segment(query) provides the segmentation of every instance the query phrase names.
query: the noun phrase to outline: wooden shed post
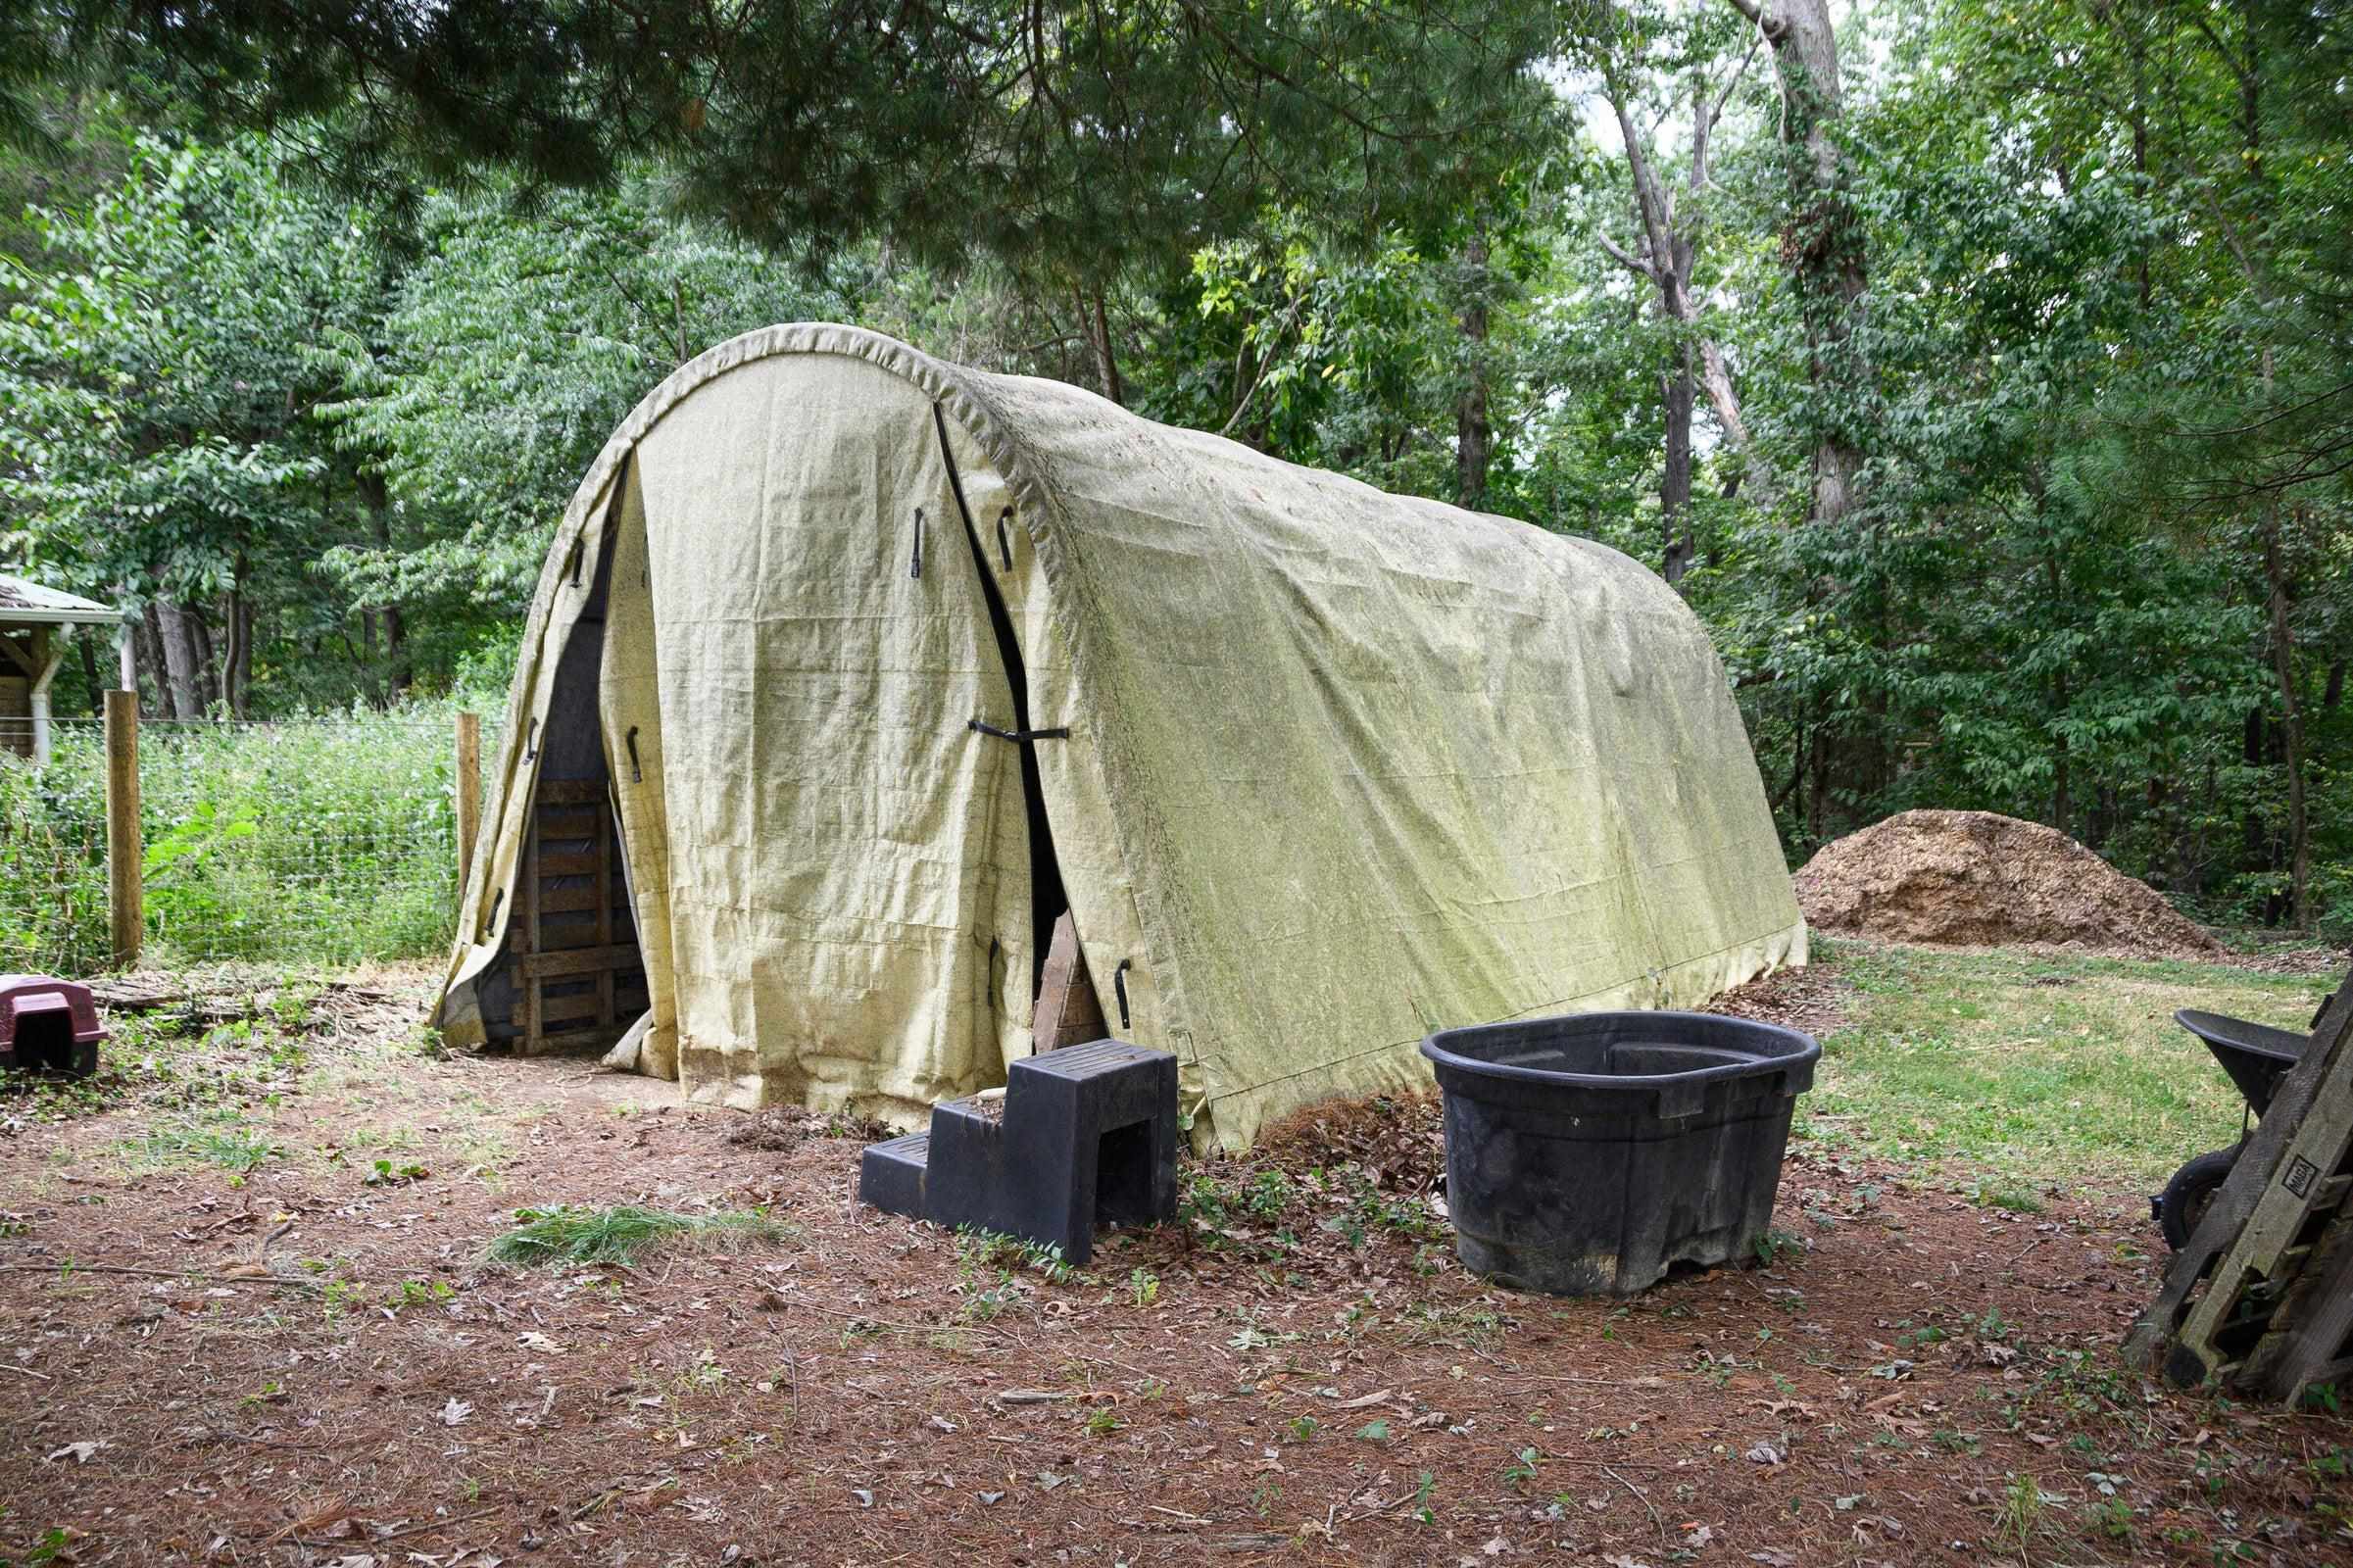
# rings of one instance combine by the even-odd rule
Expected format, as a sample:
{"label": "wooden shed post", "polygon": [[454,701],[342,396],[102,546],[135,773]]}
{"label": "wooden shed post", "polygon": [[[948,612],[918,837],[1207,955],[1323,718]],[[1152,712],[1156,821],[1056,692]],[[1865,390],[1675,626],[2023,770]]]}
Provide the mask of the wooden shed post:
{"label": "wooden shed post", "polygon": [[111,935],[115,962],[121,968],[134,968],[139,958],[143,929],[142,840],[137,751],[138,700],[136,692],[109,691],[104,694],[104,734],[107,762],[106,784]]}
{"label": "wooden shed post", "polygon": [[459,880],[462,899],[469,876],[480,813],[480,740],[479,715],[470,711],[461,711],[456,717],[455,808]]}

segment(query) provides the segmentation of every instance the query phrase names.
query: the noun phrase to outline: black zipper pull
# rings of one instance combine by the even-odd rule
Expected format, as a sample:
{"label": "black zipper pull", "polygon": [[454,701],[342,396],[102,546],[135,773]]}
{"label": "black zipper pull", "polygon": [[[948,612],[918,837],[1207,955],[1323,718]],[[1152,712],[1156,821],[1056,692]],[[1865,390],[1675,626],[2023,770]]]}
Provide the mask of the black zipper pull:
{"label": "black zipper pull", "polygon": [[922,565],[924,512],[919,506],[914,511],[914,534],[909,572],[910,578],[920,579]]}
{"label": "black zipper pull", "polygon": [[1123,957],[1114,970],[1114,990],[1120,1016],[1120,1024],[1123,1034],[1131,1028],[1130,1008],[1125,980],[1125,974],[1132,964],[1132,958]]}
{"label": "black zipper pull", "polygon": [[639,732],[638,726],[631,726],[626,733],[625,741],[632,768],[632,782],[642,782],[642,774],[637,748],[636,739]]}
{"label": "black zipper pull", "polygon": [[1003,510],[997,521],[997,530],[1004,569],[1008,573],[1012,570],[1013,564],[1007,528],[1008,521],[1012,514],[1012,511],[1009,507]]}

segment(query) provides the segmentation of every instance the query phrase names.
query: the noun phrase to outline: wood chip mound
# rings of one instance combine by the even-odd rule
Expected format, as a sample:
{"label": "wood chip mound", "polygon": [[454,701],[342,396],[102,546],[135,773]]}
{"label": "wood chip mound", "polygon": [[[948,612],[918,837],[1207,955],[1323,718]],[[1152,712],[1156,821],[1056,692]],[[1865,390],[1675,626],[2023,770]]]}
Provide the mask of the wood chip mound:
{"label": "wood chip mound", "polygon": [[1797,898],[1808,922],[1818,930],[1897,943],[1972,947],[2057,945],[2127,957],[2216,958],[2227,951],[2211,935],[2174,909],[2153,888],[2120,872],[2077,841],[2051,828],[1986,811],[1908,810],[1825,846],[1795,876]]}

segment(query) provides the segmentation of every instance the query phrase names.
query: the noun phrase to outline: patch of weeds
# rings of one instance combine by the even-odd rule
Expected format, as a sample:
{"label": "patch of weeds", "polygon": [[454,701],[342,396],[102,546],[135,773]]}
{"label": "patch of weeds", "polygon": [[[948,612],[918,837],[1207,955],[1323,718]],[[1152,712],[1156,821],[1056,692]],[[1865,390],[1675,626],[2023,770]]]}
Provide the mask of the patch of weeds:
{"label": "patch of weeds", "polygon": [[2034,1539],[2042,1529],[2045,1509],[2051,1500],[2032,1476],[2014,1473],[2007,1476],[2005,1487],[1997,1501],[1995,1543],[2013,1544],[2024,1555],[2030,1550]]}
{"label": "patch of weeds", "polygon": [[225,1110],[203,1120],[172,1120],[151,1128],[141,1136],[119,1143],[115,1150],[135,1166],[151,1169],[210,1165],[243,1175],[266,1163],[284,1157],[284,1150],[260,1131],[246,1127],[234,1110]]}
{"label": "patch of weeds", "polygon": [[1434,1525],[1435,1519],[1432,1503],[1435,1481],[1433,1472],[1425,1470],[1420,1473],[1414,1499],[1416,1504],[1413,1517],[1424,1526]]}
{"label": "patch of weeds", "polygon": [[1290,1179],[1279,1169],[1268,1168],[1257,1171],[1244,1189],[1242,1195],[1243,1207],[1249,1215],[1263,1222],[1271,1222],[1279,1218],[1292,1202],[1296,1195]]}
{"label": "patch of weeds", "polygon": [[1501,1316],[1490,1308],[1465,1306],[1444,1307],[1427,1303],[1414,1305],[1397,1319],[1402,1341],[1409,1345],[1445,1345],[1477,1350],[1493,1350],[1500,1345],[1505,1325]]}
{"label": "patch of weeds", "polygon": [[[46,1568],[52,1564],[69,1563],[74,1560],[68,1549],[71,1539],[63,1528],[53,1527],[36,1538],[22,1557],[22,1568]],[[0,1568],[19,1568],[18,1559],[0,1556]]]}
{"label": "patch of weeds", "polygon": [[397,1166],[389,1159],[375,1159],[368,1175],[364,1178],[364,1185],[379,1187],[393,1187],[405,1185],[427,1178],[430,1174],[427,1167],[413,1163],[404,1163]]}
{"label": "patch of weeds", "polygon": [[1898,1349],[1907,1349],[1925,1348],[1944,1341],[1950,1337],[1943,1329],[1932,1324],[1916,1329],[1910,1328],[1908,1321],[1899,1327],[1903,1330],[1895,1335],[1893,1343]]}
{"label": "patch of weeds", "polygon": [[1293,1442],[1305,1443],[1311,1439],[1319,1424],[1312,1416],[1301,1415],[1292,1419],[1287,1425]]}
{"label": "patch of weeds", "polygon": [[1960,1189],[1974,1205],[2022,1214],[2042,1214],[2046,1205],[2034,1189],[2024,1184],[1987,1175],[1979,1178]]}
{"label": "patch of weeds", "polygon": [[547,1208],[521,1208],[515,1211],[520,1225],[492,1241],[487,1252],[491,1261],[515,1265],[629,1263],[647,1250],[679,1244],[726,1250],[752,1243],[776,1241],[792,1234],[790,1228],[760,1209],[690,1215],[633,1205],[600,1208],[561,1205]]}
{"label": "patch of weeds", "polygon": [[1512,1461],[1500,1471],[1499,1480],[1504,1487],[1515,1492],[1523,1490],[1525,1484],[1537,1479],[1540,1456],[1539,1451],[1534,1446],[1517,1450]]}
{"label": "patch of weeds", "polygon": [[1156,1304],[1159,1296],[1160,1282],[1156,1274],[1138,1266],[1130,1272],[1130,1293],[1132,1304],[1139,1309],[1150,1308]]}
{"label": "patch of weeds", "polygon": [[1756,1240],[1754,1250],[1760,1265],[1773,1267],[1785,1252],[1803,1253],[1808,1246],[1802,1237],[1777,1227],[1771,1227]]}
{"label": "patch of weeds", "polygon": [[984,1288],[975,1288],[968,1283],[957,1287],[965,1296],[956,1314],[956,1321],[966,1324],[990,1322],[1023,1302],[1023,1291],[1009,1271],[999,1270],[996,1282]]}
{"label": "patch of weeds", "polygon": [[1015,1236],[969,1226],[959,1226],[956,1233],[959,1267],[967,1278],[982,1269],[1009,1261],[1024,1269],[1041,1273],[1051,1284],[1065,1284],[1080,1276],[1078,1272],[1064,1257],[1059,1245],[1043,1246]]}
{"label": "patch of weeds", "polygon": [[445,1282],[436,1280],[411,1279],[402,1282],[384,1298],[383,1306],[396,1313],[409,1307],[438,1304],[451,1299],[455,1294],[454,1288]]}
{"label": "patch of weeds", "polygon": [[706,1392],[722,1388],[729,1378],[728,1369],[716,1361],[714,1352],[711,1347],[705,1346],[676,1381],[676,1387],[683,1391],[694,1392]]}
{"label": "patch of weeds", "polygon": [[2087,1501],[2083,1510],[2092,1526],[2109,1539],[2121,1542],[2130,1541],[2133,1534],[2133,1509],[2126,1498],[2117,1494],[2117,1479],[2092,1471],[2085,1479],[2102,1494],[2097,1501]]}
{"label": "patch of weeds", "polygon": [[389,1041],[388,1048],[393,1054],[428,1060],[445,1060],[456,1054],[447,1045],[438,1029],[426,1022],[418,1021]]}
{"label": "patch of weeds", "polygon": [[1362,1441],[1379,1444],[1387,1443],[1391,1437],[1391,1427],[1386,1419],[1377,1419],[1367,1423],[1356,1431],[1355,1437]]}
{"label": "patch of weeds", "polygon": [[1106,1437],[1122,1429],[1124,1424],[1116,1416],[1111,1407],[1105,1405],[1096,1407],[1089,1415],[1084,1424],[1084,1430],[1091,1437]]}

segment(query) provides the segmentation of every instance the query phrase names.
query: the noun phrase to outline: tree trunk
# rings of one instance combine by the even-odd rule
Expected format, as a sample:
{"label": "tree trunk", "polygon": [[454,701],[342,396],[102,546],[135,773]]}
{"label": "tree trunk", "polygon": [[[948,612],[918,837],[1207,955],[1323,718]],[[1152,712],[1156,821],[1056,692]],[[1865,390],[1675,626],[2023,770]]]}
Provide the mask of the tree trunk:
{"label": "tree trunk", "polygon": [[[388,694],[395,700],[408,693],[414,677],[407,659],[405,615],[398,603],[382,607]],[[358,476],[358,487],[372,523],[375,540],[380,549],[389,552],[392,541],[388,489],[381,474],[363,469]]]}
{"label": "tree trunk", "polygon": [[200,718],[205,712],[200,674],[200,656],[189,625],[194,618],[174,602],[160,599],[154,603],[155,631],[161,649],[164,679],[168,684],[172,717],[182,719]]}
{"label": "tree trunk", "polygon": [[2293,634],[2289,617],[2290,588],[2281,542],[2278,504],[2268,498],[2263,504],[2261,535],[2270,626],[2271,661],[2279,695],[2280,726],[2288,787],[2289,919],[2299,930],[2309,927],[2310,829],[2306,785],[2304,720],[2295,678]]}
{"label": "tree trunk", "polygon": [[1466,344],[1466,380],[1458,399],[1457,466],[1458,505],[1468,509],[1484,508],[1494,441],[1489,410],[1487,364],[1489,329],[1489,248],[1482,234],[1465,244],[1460,263],[1465,297],[1457,324]]}
{"label": "tree trunk", "polygon": [[1855,315],[1867,282],[1862,224],[1851,198],[1848,164],[1833,133],[1842,109],[1834,32],[1826,0],[1730,0],[1758,26],[1773,52],[1783,99],[1782,130],[1789,186],[1789,217],[1783,232],[1783,255],[1790,270],[1807,338],[1816,426],[1811,519],[1820,522],[1840,522],[1852,504],[1862,455],[1853,427],[1868,380],[1852,343]]}
{"label": "tree trunk", "polygon": [[1124,406],[1124,394],[1108,324],[1103,293],[1099,288],[1091,296],[1082,293],[1079,303],[1086,333],[1096,361],[1103,394],[1111,402]]}
{"label": "tree trunk", "polygon": [[99,634],[97,627],[82,627],[74,639],[77,646],[80,662],[94,711],[102,707],[102,693],[105,688],[101,685],[96,654],[96,645]]}
{"label": "tree trunk", "polygon": [[1691,347],[1687,344],[1680,348],[1676,369],[1662,378],[1665,413],[1665,457],[1660,488],[1662,542],[1662,577],[1671,585],[1681,584],[1694,552],[1690,514],[1692,484],[1691,423],[1695,405]]}
{"label": "tree trunk", "polygon": [[[1683,441],[1687,471],[1693,376],[1715,411],[1726,441],[1742,466],[1723,482],[1723,497],[1731,500],[1745,479],[1757,505],[1771,508],[1777,489],[1754,447],[1721,347],[1697,332],[1699,311],[1691,291],[1704,220],[1703,194],[1709,183],[1707,159],[1712,127],[1740,73],[1737,71],[1712,102],[1704,83],[1694,83],[1691,177],[1679,204],[1658,173],[1614,67],[1604,65],[1604,88],[1619,125],[1633,186],[1640,236],[1632,253],[1600,233],[1601,246],[1614,261],[1654,286],[1656,310],[1677,328],[1678,346],[1667,392],[1666,432],[1668,475],[1661,484],[1674,485],[1677,440]],[[1679,581],[1691,554],[1686,549],[1680,561],[1670,560],[1668,581]],[[1675,558],[1673,523],[1668,520],[1668,557]],[[1675,406],[1677,382],[1684,388],[1680,410]],[[1688,501],[1688,478],[1681,490]]]}
{"label": "tree trunk", "polygon": [[255,610],[252,594],[240,593],[238,603],[239,628],[238,636],[239,662],[237,675],[240,698],[239,717],[249,716],[245,709],[250,701],[254,643]]}
{"label": "tree trunk", "polygon": [[184,607],[184,621],[190,645],[191,660],[195,672],[203,713],[210,714],[221,701],[220,674],[210,624],[200,607]]}
{"label": "tree trunk", "polygon": [[167,677],[167,663],[162,654],[163,644],[160,634],[160,615],[156,603],[151,601],[146,607],[142,618],[131,626],[137,655],[136,662],[154,684],[156,693],[155,712],[159,718],[179,717]]}

